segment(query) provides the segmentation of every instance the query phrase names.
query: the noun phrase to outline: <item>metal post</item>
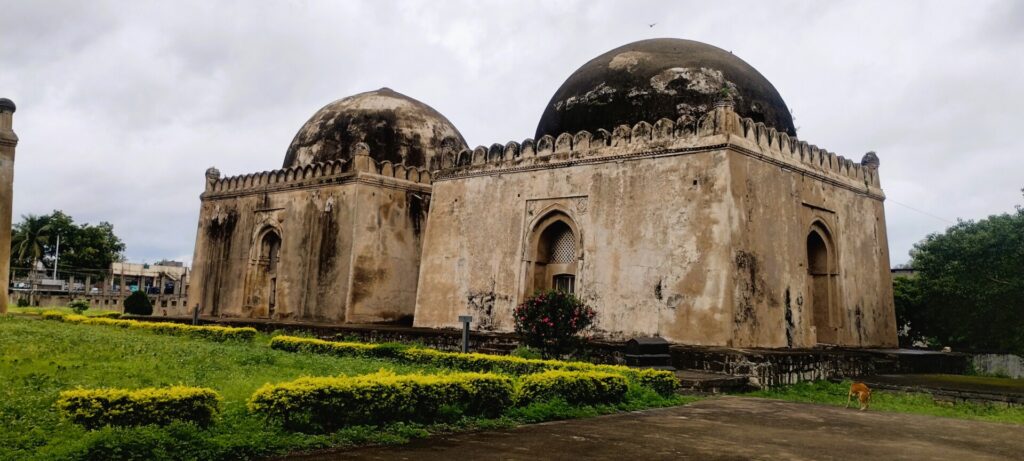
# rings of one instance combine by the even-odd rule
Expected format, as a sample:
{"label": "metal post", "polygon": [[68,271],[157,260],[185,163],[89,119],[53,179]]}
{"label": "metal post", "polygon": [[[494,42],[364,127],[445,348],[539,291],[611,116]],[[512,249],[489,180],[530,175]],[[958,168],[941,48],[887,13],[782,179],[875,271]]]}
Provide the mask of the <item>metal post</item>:
{"label": "metal post", "polygon": [[459,316],[459,320],[462,324],[462,342],[461,349],[463,353],[469,353],[469,332],[470,324],[472,321],[472,316],[464,315],[463,316]]}
{"label": "metal post", "polygon": [[56,241],[55,257],[53,270],[53,274],[52,278],[55,280],[57,279],[59,258],[60,244],[60,236],[58,233]]}
{"label": "metal post", "polygon": [[193,313],[192,324],[194,325],[198,325],[200,311],[200,307],[198,303],[194,308]]}

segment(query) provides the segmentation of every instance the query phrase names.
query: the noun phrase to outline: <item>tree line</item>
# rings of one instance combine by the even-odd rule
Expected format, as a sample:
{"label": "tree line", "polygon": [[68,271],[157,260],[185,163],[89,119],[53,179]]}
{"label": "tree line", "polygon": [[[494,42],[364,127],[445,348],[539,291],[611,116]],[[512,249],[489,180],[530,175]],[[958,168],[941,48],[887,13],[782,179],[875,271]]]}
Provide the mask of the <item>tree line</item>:
{"label": "tree line", "polygon": [[[12,226],[11,255],[10,264],[16,274],[26,273],[40,265],[50,271],[56,263],[59,272],[69,267],[76,274],[101,277],[109,271],[111,263],[123,260],[125,244],[114,232],[113,225],[107,222],[101,222],[95,225],[86,223],[76,224],[72,218],[58,209],[49,214],[43,215],[26,214],[21,217],[21,221]],[[57,253],[59,237],[59,259]]]}
{"label": "tree line", "polygon": [[896,277],[893,282],[897,320],[900,328],[902,346],[918,343],[939,347],[947,346],[963,350],[1009,352],[1024,355],[1024,207],[1018,205],[1013,213],[994,215],[978,221],[960,221],[942,233],[931,234],[913,247],[910,265],[915,274],[909,277]]}

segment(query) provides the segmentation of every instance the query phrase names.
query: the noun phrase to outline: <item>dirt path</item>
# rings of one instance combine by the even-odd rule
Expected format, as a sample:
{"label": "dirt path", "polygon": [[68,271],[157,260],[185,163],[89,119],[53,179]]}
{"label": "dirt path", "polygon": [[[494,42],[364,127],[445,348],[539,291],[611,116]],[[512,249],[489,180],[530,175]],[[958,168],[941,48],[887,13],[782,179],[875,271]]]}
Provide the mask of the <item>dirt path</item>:
{"label": "dirt path", "polygon": [[739,397],[723,397],[698,402],[687,406],[525,426],[510,430],[435,437],[396,447],[377,447],[289,456],[288,460],[531,460],[595,459],[600,460],[666,459],[721,460],[860,460],[871,459],[902,460],[1017,460],[1024,454],[1024,426],[971,421],[895,413],[863,412],[828,406]]}

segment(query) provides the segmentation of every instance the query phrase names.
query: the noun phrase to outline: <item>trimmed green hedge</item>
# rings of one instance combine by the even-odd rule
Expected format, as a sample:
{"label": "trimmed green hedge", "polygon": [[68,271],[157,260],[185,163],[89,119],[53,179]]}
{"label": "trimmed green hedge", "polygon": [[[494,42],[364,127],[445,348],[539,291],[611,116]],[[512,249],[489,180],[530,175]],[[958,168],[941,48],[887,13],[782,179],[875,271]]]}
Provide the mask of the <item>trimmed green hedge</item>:
{"label": "trimmed green hedge", "polygon": [[560,370],[589,372],[593,371],[617,374],[625,377],[641,386],[651,389],[663,395],[671,395],[679,386],[678,380],[673,373],[661,370],[638,369],[615,365],[600,365],[582,362],[571,362],[552,360],[528,359],[511,356],[504,356],[474,353],[454,353],[425,348],[392,344],[372,344],[349,342],[338,342],[309,338],[286,336],[273,337],[270,343],[271,348],[287,351],[327,354],[345,357],[371,357],[392,359],[405,363],[423,364],[471,372],[496,372],[514,375],[523,375],[539,373],[551,370]]}
{"label": "trimmed green hedge", "polygon": [[68,323],[74,323],[88,325],[103,325],[144,330],[162,334],[186,336],[217,341],[235,340],[250,341],[256,336],[257,331],[250,327],[239,328],[218,326],[197,326],[166,322],[148,322],[100,317],[90,317],[79,315],[71,314],[61,316],[61,320]]}
{"label": "trimmed green hedge", "polygon": [[388,371],[355,377],[304,377],[294,381],[276,384],[267,384],[255,391],[248,403],[249,410],[270,420],[280,422],[289,429],[319,432],[328,431],[350,424],[378,424],[400,421],[429,421],[443,411],[455,412],[459,414],[495,416],[512,403],[514,388],[511,379],[494,374],[464,373],[445,375],[396,375]]}
{"label": "trimmed green hedge", "polygon": [[607,404],[620,402],[625,396],[627,389],[627,379],[621,375],[592,371],[588,372],[578,371],[550,370],[542,373],[527,375],[520,379],[515,399],[518,405],[524,406],[537,401],[543,401],[559,397],[572,404]]}
{"label": "trimmed green hedge", "polygon": [[56,405],[62,416],[71,421],[89,428],[95,428],[108,425],[115,426],[133,426],[149,424],[157,424],[164,425],[176,420],[193,422],[202,425],[209,425],[220,411],[221,397],[213,389],[179,386],[166,388],[147,388],[135,390],[115,389],[80,389],[61,392]]}

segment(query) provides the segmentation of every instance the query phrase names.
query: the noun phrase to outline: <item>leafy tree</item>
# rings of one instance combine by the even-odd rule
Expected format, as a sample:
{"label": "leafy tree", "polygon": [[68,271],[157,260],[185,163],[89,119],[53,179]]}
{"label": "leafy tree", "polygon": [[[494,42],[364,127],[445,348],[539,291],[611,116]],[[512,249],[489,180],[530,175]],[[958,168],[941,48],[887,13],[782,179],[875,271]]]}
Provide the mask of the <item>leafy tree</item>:
{"label": "leafy tree", "polygon": [[534,295],[515,308],[515,330],[526,345],[541,350],[547,357],[557,357],[570,351],[579,342],[577,335],[593,323],[595,312],[578,298],[572,294],[558,291],[548,291]]}
{"label": "leafy tree", "polygon": [[111,263],[121,260],[126,246],[114,233],[112,224],[102,221],[98,225],[76,224],[70,216],[56,209],[52,214],[42,216],[26,215],[22,217],[22,221],[13,227],[12,234],[12,267],[33,267],[40,260],[48,267],[52,268],[57,255],[57,237],[60,241],[59,258],[59,268],[71,268],[76,274],[100,277],[108,271]]}
{"label": "leafy tree", "polygon": [[46,256],[46,247],[49,242],[52,228],[49,224],[48,216],[39,216],[30,214],[22,216],[22,221],[14,226],[12,230],[12,267],[33,267]]}
{"label": "leafy tree", "polygon": [[142,315],[152,315],[153,309],[148,296],[141,290],[131,293],[124,301],[124,312],[129,314]]}
{"label": "leafy tree", "polygon": [[961,221],[941,234],[931,234],[911,251],[912,264],[917,276],[894,282],[898,319],[911,328],[907,340],[923,340],[931,344],[963,349],[1004,351],[1024,354],[1024,208],[1018,206],[1015,213],[995,215],[979,221]]}

